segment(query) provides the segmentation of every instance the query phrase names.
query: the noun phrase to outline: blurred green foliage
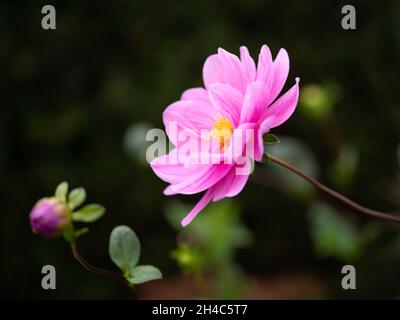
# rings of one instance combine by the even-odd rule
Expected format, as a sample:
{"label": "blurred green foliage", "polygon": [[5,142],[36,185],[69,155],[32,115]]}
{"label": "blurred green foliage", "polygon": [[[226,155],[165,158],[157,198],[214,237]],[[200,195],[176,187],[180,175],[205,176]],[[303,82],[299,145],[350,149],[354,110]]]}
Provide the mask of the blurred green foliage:
{"label": "blurred green foliage", "polygon": [[248,247],[251,243],[252,237],[251,232],[240,222],[239,207],[235,201],[224,200],[226,201],[211,204],[205,209],[201,213],[190,225],[183,229],[179,223],[190,210],[190,206],[174,201],[170,202],[166,207],[166,215],[170,223],[178,232],[178,247],[172,252],[172,256],[185,271],[196,273],[199,269],[214,279],[213,297],[218,299],[237,298],[239,293],[243,292],[245,283],[240,266],[234,260],[236,249]]}
{"label": "blurred green foliage", "polygon": [[364,253],[366,246],[378,236],[381,231],[379,226],[372,223],[366,225],[361,228],[357,229],[355,225],[350,221],[336,212],[333,208],[325,204],[317,203],[310,207],[309,213],[311,222],[311,233],[314,243],[315,250],[318,256],[323,257],[335,257],[347,263],[354,263]]}
{"label": "blurred green foliage", "polygon": [[324,120],[330,116],[332,111],[335,104],[341,100],[342,90],[336,82],[331,81],[323,85],[313,84],[308,84],[303,86],[300,98],[299,99],[300,112],[301,112],[312,120],[317,121]]}
{"label": "blurred green foliage", "polygon": [[330,176],[333,183],[337,186],[343,189],[349,187],[353,183],[355,174],[357,173],[357,169],[359,165],[359,153],[355,146],[348,145],[343,145],[340,150],[338,157],[331,167]]}
{"label": "blurred green foliage", "polygon": [[129,126],[125,134],[124,141],[124,146],[125,152],[131,156],[135,159],[140,163],[143,163],[144,167],[148,165],[146,159],[146,153],[147,147],[152,143],[147,141],[146,140],[146,135],[148,131],[152,129],[152,126],[147,123],[136,123]]}

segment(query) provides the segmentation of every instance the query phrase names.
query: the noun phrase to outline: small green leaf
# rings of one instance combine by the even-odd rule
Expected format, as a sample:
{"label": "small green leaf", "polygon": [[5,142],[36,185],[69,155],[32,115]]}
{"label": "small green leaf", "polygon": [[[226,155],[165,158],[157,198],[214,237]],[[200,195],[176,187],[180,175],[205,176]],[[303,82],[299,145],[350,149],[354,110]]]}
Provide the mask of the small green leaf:
{"label": "small green leaf", "polygon": [[98,204],[89,204],[80,209],[72,214],[72,219],[75,221],[84,222],[88,223],[93,222],[97,220],[103,216],[105,212],[105,208],[102,206]]}
{"label": "small green leaf", "polygon": [[139,240],[134,232],[127,226],[122,225],[115,227],[111,233],[110,237],[109,246],[109,253],[112,260],[123,272],[126,277],[130,276],[132,271],[137,264],[139,259],[140,253],[140,244]]}
{"label": "small green leaf", "polygon": [[71,210],[73,210],[81,205],[85,201],[86,197],[86,192],[84,188],[75,188],[77,189],[73,189],[69,194],[68,199],[68,204]]}
{"label": "small green leaf", "polygon": [[280,143],[280,141],[278,137],[273,134],[266,134],[264,137],[264,143],[268,145],[272,145]]}
{"label": "small green leaf", "polygon": [[89,228],[83,228],[81,229],[80,229],[76,231],[75,232],[75,237],[77,238],[83,235],[84,234],[86,234],[89,230]]}
{"label": "small green leaf", "polygon": [[131,275],[128,277],[128,281],[132,284],[139,284],[154,280],[161,279],[162,279],[162,275],[161,271],[157,268],[151,265],[141,265],[136,267],[131,271]]}
{"label": "small green leaf", "polygon": [[65,182],[61,182],[57,187],[55,191],[55,197],[61,200],[62,201],[66,202],[66,198],[68,191],[68,183],[64,181]]}

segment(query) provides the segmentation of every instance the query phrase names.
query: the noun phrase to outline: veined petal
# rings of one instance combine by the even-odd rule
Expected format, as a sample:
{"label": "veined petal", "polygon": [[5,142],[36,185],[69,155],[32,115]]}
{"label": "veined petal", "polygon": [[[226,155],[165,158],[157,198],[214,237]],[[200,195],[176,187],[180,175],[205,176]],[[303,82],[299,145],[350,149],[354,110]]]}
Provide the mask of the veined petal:
{"label": "veined petal", "polygon": [[219,113],[211,104],[205,101],[195,100],[180,100],[170,105],[163,113],[163,119],[168,137],[175,146],[179,146],[179,134],[184,130],[185,136],[193,136],[201,137],[201,129],[210,129],[213,127],[213,123],[218,119]]}
{"label": "veined petal", "polygon": [[215,185],[215,193],[213,199],[214,202],[219,201],[223,199],[229,191],[235,177],[233,172],[234,172],[235,165],[226,175],[222,180]]}
{"label": "veined petal", "polygon": [[239,124],[241,110],[244,98],[242,93],[236,89],[230,86],[223,84],[212,84],[209,89],[209,94],[210,100],[214,107],[219,111],[220,111],[223,117],[227,117],[235,127]]}
{"label": "veined petal", "polygon": [[189,176],[199,175],[202,172],[208,169],[208,166],[202,165],[190,165],[179,162],[179,158],[177,153],[177,149],[173,149],[169,154],[161,156],[156,158],[151,161],[150,165],[156,175],[163,180],[171,184],[177,184],[185,180]]}
{"label": "veined petal", "polygon": [[257,123],[261,115],[267,110],[268,102],[268,98],[269,94],[265,87],[264,83],[258,81],[252,83],[248,85],[245,96],[242,110],[240,119],[240,123],[249,122],[253,123]]}
{"label": "veined petal", "polygon": [[289,71],[289,58],[286,50],[282,48],[278,53],[273,63],[273,78],[271,86],[270,98],[270,102],[274,101],[281,91],[287,79]]}
{"label": "veined petal", "polygon": [[219,183],[215,185],[215,193],[213,199],[215,202],[220,200],[226,197],[233,197],[240,193],[244,187],[248,179],[249,175],[241,175],[237,174],[236,169],[239,167],[234,166]]}
{"label": "veined petal", "polygon": [[214,54],[214,55],[209,56],[206,60],[203,67],[203,81],[206,88],[208,89],[208,87],[216,83],[225,83],[224,70],[223,66],[221,64],[218,54]]}
{"label": "veined petal", "polygon": [[183,93],[181,96],[181,100],[198,100],[208,102],[209,100],[208,91],[201,87],[195,87],[197,88],[192,88],[185,91]]}
{"label": "veined petal", "polygon": [[219,114],[217,110],[209,103],[203,101],[195,100],[182,100],[174,103],[167,107],[163,114],[164,124],[171,121],[177,121],[178,125],[184,128],[188,129],[192,129],[196,131],[200,131],[202,129],[208,129],[212,128],[213,124],[217,119]]}
{"label": "veined petal", "polygon": [[241,46],[240,49],[240,56],[242,71],[243,76],[246,86],[250,83],[256,80],[256,67],[255,63],[253,59],[250,55],[248,50],[246,46]]}
{"label": "veined petal", "polygon": [[220,83],[232,86],[243,93],[244,85],[241,66],[241,62],[237,56],[232,54],[221,48],[218,49],[218,54],[209,56],[204,64],[203,71],[203,78],[205,86],[208,89],[212,85],[216,83]]}
{"label": "veined petal", "polygon": [[294,86],[290,89],[270,106],[267,109],[263,115],[261,122],[264,122],[268,117],[275,116],[271,124],[270,125],[270,129],[278,126],[285,122],[293,113],[296,107],[298,101],[299,93],[299,88],[298,84],[299,82],[299,78],[296,78],[296,82]]}
{"label": "veined petal", "polygon": [[216,164],[214,165],[209,165],[206,169],[199,172],[193,175],[188,175],[185,179],[180,182],[176,184],[172,184],[165,189],[164,192],[165,195],[182,194],[193,194],[201,192],[211,187],[224,177],[229,170],[232,165],[226,164]]}
{"label": "veined petal", "polygon": [[243,189],[247,182],[250,175],[241,175],[235,174],[235,175],[230,188],[228,192],[226,193],[226,197],[233,197],[239,194]]}
{"label": "veined petal", "polygon": [[259,57],[257,68],[257,75],[256,80],[268,84],[268,87],[272,86],[271,85],[272,80],[273,76],[273,65],[272,56],[269,48],[267,45],[263,45],[260,52]]}
{"label": "veined petal", "polygon": [[200,200],[195,206],[185,217],[181,222],[181,225],[184,227],[188,225],[197,215],[200,211],[204,209],[205,207],[211,200],[214,195],[214,191],[215,192],[213,188],[209,188],[205,193]]}

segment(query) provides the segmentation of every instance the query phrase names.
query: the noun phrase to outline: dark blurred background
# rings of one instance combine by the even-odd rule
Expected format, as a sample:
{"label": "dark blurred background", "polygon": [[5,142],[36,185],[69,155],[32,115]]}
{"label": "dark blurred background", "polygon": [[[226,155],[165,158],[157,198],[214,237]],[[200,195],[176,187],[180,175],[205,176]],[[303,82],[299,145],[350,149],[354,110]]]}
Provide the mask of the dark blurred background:
{"label": "dark blurred background", "polygon": [[[106,205],[107,213],[79,242],[81,254],[93,264],[116,270],[108,256],[108,235],[115,225],[127,224],[135,230],[142,243],[141,263],[157,265],[163,272],[165,280],[144,285],[138,292],[144,298],[165,297],[191,298],[190,272],[181,272],[179,256],[186,249],[200,255],[204,272],[216,297],[289,298],[400,298],[400,230],[398,226],[364,217],[339,205],[273,164],[259,166],[245,189],[236,199],[212,205],[184,232],[174,227],[174,215],[182,216],[200,197],[177,196],[172,199],[161,194],[165,184],[155,176],[144,159],[146,129],[154,127],[162,128],[162,112],[167,105],[178,99],[184,89],[202,85],[202,63],[221,46],[238,55],[239,46],[246,45],[256,60],[261,44],[268,43],[274,56],[282,46],[288,51],[291,64],[287,87],[291,86],[296,76],[301,78],[300,104],[293,118],[272,132],[283,139],[269,150],[366,206],[387,211],[400,211],[400,106],[399,101],[400,1],[350,1],[356,8],[357,30],[343,30],[341,8],[348,2],[336,1],[173,1],[19,1],[0,1],[0,69],[1,89],[0,141],[1,297],[9,299],[83,299],[107,299],[130,298],[129,290],[118,283],[88,273],[72,257],[68,246],[62,239],[45,240],[31,232],[27,216],[35,202],[43,196],[51,195],[59,182],[67,180],[72,187],[86,187],[89,201]],[[41,267],[46,264],[55,265],[57,272],[57,290],[44,291],[41,287]],[[357,290],[343,290],[341,269],[344,264],[353,264],[357,271]],[[41,9],[44,4],[54,4],[57,14],[56,30],[43,30]],[[182,241],[190,237],[199,238],[197,242],[190,241],[182,248]]]}

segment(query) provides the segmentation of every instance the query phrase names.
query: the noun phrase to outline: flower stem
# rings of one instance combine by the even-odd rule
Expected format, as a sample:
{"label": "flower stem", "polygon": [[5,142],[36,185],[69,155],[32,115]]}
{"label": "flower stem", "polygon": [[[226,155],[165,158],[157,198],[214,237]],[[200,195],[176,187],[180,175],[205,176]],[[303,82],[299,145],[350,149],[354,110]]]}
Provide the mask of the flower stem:
{"label": "flower stem", "polygon": [[194,267],[193,269],[193,273],[196,284],[197,290],[198,298],[207,299],[208,299],[208,293],[206,287],[206,285],[202,268],[200,267]]}
{"label": "flower stem", "polygon": [[324,185],[315,179],[309,176],[301,171],[297,168],[274,156],[267,153],[268,160],[285,168],[293,172],[312,184],[317,188],[352,208],[355,210],[370,216],[399,223],[400,223],[400,215],[396,215],[367,208],[353,201],[348,198]]}
{"label": "flower stem", "polygon": [[71,244],[71,248],[74,258],[87,270],[96,274],[102,275],[102,276],[114,279],[126,283],[124,277],[116,273],[101,269],[93,266],[88,263],[84,258],[80,256],[79,252],[78,252],[76,244]]}

